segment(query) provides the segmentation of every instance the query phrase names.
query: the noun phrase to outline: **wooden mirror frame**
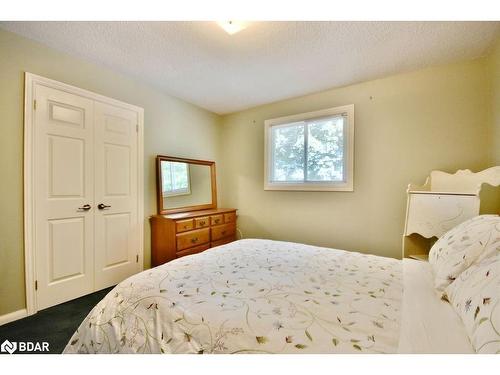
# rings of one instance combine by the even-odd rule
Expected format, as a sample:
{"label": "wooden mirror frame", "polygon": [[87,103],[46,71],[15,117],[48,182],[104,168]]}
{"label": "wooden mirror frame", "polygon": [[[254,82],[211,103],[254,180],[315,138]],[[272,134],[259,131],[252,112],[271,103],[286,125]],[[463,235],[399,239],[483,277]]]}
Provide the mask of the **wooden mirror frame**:
{"label": "wooden mirror frame", "polygon": [[[157,155],[156,159],[157,203],[158,214],[163,215],[167,214],[209,209],[213,209],[217,208],[217,199],[216,176],[215,162],[213,161],[200,160]],[[163,208],[163,201],[161,181],[161,161],[181,162],[200,165],[205,165],[210,167],[211,181],[211,185],[212,203],[199,205],[181,207],[177,208],[167,209]]]}

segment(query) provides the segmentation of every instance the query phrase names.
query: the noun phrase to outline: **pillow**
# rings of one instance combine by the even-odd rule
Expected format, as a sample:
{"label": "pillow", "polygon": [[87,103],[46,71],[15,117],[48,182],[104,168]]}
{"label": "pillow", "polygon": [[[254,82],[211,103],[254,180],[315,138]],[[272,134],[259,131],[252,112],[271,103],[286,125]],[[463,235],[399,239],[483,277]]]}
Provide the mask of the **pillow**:
{"label": "pillow", "polygon": [[431,263],[435,279],[434,282],[436,290],[442,291],[476,260],[485,258],[489,254],[484,250],[495,241],[499,241],[500,227],[500,216],[496,215],[481,215],[468,220],[455,227],[440,237],[432,247],[429,253],[429,263]]}
{"label": "pillow", "polygon": [[[482,262],[475,263],[465,271],[451,284],[446,288],[445,293],[448,300],[452,305],[462,320],[464,324],[469,337],[470,341],[477,353],[500,353],[500,253],[495,256],[486,257]],[[500,252],[500,248],[497,244],[497,252]]]}

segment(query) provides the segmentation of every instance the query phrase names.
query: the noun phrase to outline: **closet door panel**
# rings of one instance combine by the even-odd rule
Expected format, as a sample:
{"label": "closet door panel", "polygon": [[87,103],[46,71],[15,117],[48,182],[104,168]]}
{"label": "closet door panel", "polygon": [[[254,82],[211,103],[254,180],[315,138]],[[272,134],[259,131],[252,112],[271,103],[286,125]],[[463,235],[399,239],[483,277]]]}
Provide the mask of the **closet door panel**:
{"label": "closet door panel", "polygon": [[35,125],[34,181],[35,187],[35,219],[36,223],[35,246],[38,309],[43,309],[89,293],[94,290],[94,233],[93,204],[94,198],[93,101],[67,92],[37,85],[35,89],[36,110],[34,111]]}
{"label": "closet door panel", "polygon": [[101,103],[95,102],[95,197],[96,205],[101,205],[101,209],[97,208],[95,212],[95,282],[97,290],[116,284],[135,273],[139,271],[137,256],[139,251],[138,234],[139,225],[137,214],[137,130],[138,114],[134,111]]}

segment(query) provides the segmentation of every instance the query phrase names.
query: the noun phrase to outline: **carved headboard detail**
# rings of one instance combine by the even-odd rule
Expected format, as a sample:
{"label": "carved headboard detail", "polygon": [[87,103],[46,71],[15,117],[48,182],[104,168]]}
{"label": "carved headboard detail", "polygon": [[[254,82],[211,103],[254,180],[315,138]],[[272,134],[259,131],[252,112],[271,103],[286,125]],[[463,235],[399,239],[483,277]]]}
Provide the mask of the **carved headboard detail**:
{"label": "carved headboard detail", "polygon": [[408,196],[405,226],[403,237],[403,244],[402,257],[410,257],[416,259],[427,259],[429,250],[434,240],[455,226],[479,214],[480,210],[480,193],[482,185],[486,183],[493,186],[500,186],[500,166],[496,166],[473,174],[470,170],[460,170],[453,174],[435,170],[431,172],[424,185],[417,185],[409,184],[407,192]]}
{"label": "carved headboard detail", "polygon": [[432,171],[430,175],[426,180],[425,184],[420,186],[411,184],[408,187],[408,191],[424,191],[447,192],[452,192],[469,193],[478,195],[481,189],[481,185],[485,183],[494,186],[500,186],[500,166],[495,166],[476,173],[474,173],[467,169],[463,170],[458,170],[456,173],[452,174],[436,170]]}

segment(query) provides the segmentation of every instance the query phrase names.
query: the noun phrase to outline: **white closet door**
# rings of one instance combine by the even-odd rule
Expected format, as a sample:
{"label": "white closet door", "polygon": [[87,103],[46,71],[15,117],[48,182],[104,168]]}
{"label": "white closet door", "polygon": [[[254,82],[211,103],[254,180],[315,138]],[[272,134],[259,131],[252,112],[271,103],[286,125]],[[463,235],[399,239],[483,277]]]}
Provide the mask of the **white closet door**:
{"label": "white closet door", "polygon": [[34,112],[35,141],[34,168],[33,172],[35,191],[34,202],[36,227],[35,240],[36,273],[38,289],[37,294],[38,310],[93,292],[94,262],[94,229],[93,204],[94,200],[93,101],[73,94],[38,85],[35,89],[36,110]]}
{"label": "white closet door", "polygon": [[134,111],[95,101],[94,128],[95,136],[95,289],[98,290],[116,284],[140,270],[138,262],[139,246],[139,230],[137,196],[137,145],[138,135],[137,131],[138,113]]}

